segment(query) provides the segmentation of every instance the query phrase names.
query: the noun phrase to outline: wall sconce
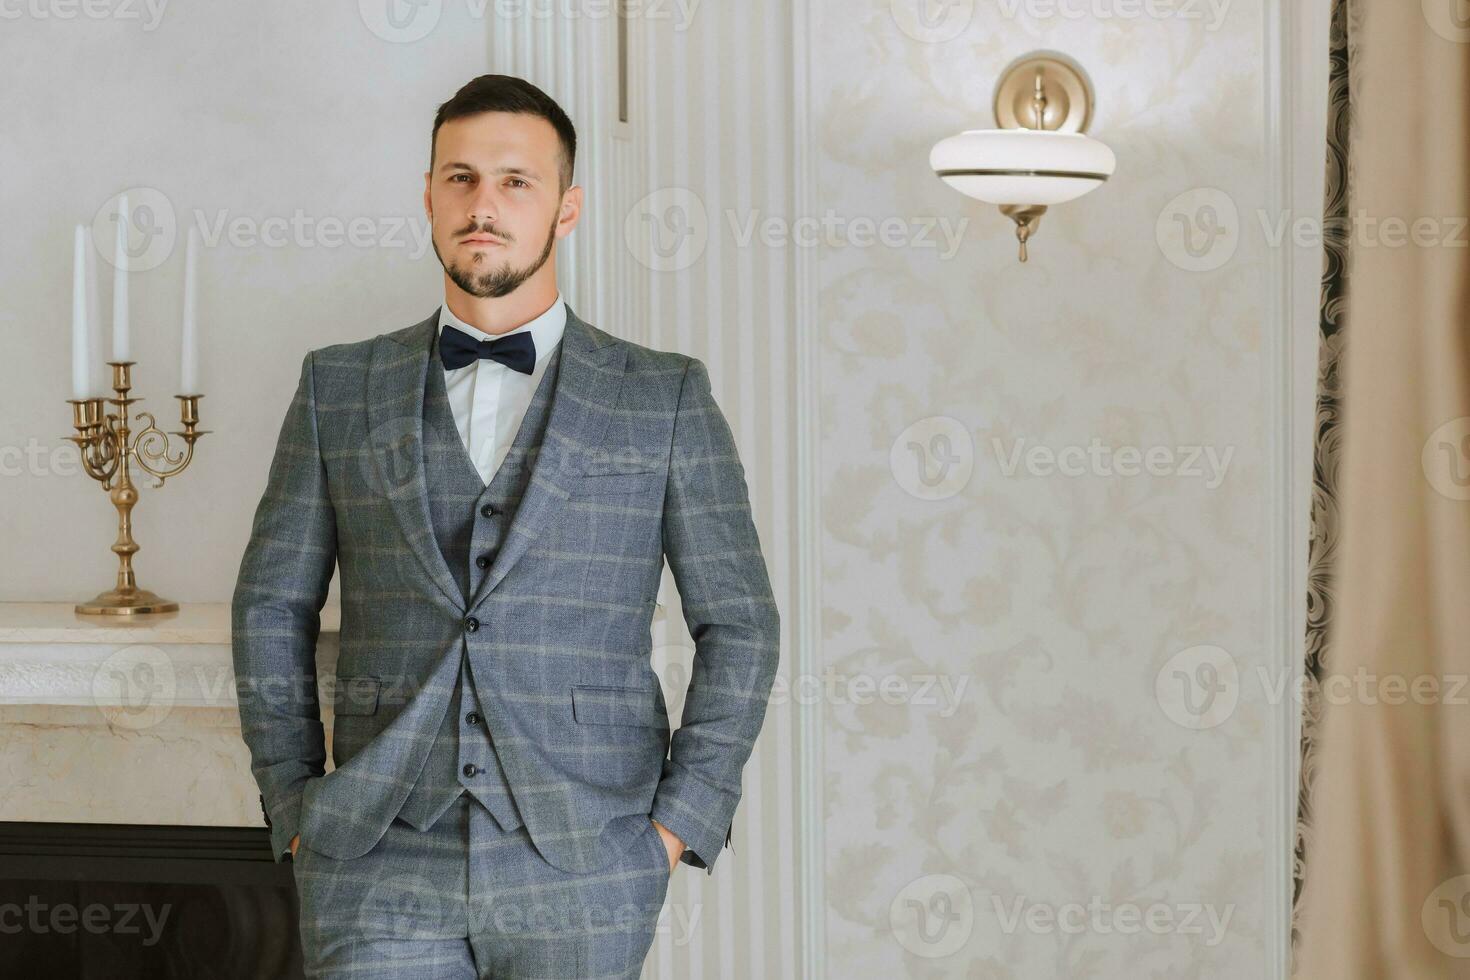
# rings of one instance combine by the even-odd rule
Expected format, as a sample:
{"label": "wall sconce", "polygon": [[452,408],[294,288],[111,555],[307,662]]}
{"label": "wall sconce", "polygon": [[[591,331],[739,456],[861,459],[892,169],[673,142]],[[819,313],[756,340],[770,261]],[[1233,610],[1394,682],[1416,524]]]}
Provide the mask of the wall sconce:
{"label": "wall sconce", "polygon": [[972,198],[995,205],[1016,223],[1020,262],[1027,261],[1027,244],[1048,206],[1073,200],[1096,188],[1114,172],[1117,160],[1108,145],[1084,135],[1093,111],[1093,91],[1080,66],[1065,56],[1049,52],[1033,52],[1014,61],[1003,73],[996,88],[993,108],[998,129],[964,131],[937,142],[930,152],[930,166],[950,186]]}

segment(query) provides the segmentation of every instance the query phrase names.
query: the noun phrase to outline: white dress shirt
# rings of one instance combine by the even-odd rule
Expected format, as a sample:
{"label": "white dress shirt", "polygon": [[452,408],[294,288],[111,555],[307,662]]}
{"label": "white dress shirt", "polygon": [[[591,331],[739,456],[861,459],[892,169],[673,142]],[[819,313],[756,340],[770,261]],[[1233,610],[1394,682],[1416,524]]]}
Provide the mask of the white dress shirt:
{"label": "white dress shirt", "polygon": [[446,301],[442,306],[435,338],[436,347],[446,324],[479,340],[493,340],[523,331],[531,332],[535,348],[535,364],[531,374],[522,374],[493,359],[479,358],[461,368],[445,369],[445,382],[449,404],[460,436],[483,482],[489,484],[509,451],[537,386],[544,375],[548,359],[562,336],[566,321],[566,307],[559,293],[546,311],[527,323],[500,335],[488,334],[462,321],[451,312]]}

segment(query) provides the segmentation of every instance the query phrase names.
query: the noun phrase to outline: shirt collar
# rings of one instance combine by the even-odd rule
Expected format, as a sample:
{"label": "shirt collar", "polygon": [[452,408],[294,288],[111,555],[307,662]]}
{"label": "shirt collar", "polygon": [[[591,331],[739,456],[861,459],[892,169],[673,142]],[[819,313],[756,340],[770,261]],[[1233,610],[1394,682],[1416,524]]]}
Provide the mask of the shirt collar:
{"label": "shirt collar", "polygon": [[486,333],[456,317],[446,302],[441,305],[438,325],[436,329],[435,340],[436,346],[446,324],[478,340],[492,341],[518,332],[531,332],[534,345],[537,365],[549,355],[563,335],[566,322],[566,304],[558,290],[555,300],[547,310],[527,323],[498,335]]}

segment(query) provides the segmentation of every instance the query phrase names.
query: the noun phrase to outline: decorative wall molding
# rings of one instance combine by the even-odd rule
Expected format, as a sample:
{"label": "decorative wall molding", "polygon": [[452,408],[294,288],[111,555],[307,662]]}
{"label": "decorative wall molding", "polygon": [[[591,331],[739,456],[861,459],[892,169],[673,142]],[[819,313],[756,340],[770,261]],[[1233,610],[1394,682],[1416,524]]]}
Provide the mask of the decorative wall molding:
{"label": "decorative wall molding", "polygon": [[578,141],[574,183],[584,188],[584,212],[574,232],[558,246],[558,279],[565,299],[583,318],[631,341],[648,343],[646,272],[623,242],[623,217],[630,212],[645,163],[643,81],[640,33],[629,29],[626,73],[630,104],[639,111],[629,122],[619,120],[619,22],[615,16],[550,17],[530,15],[525,7],[491,7],[490,49],[491,71],[523,77],[544,90],[562,106],[576,125]]}
{"label": "decorative wall molding", "polygon": [[[818,303],[819,285],[814,250],[797,248],[793,257],[794,292],[792,325],[796,349],[797,400],[796,405],[796,612],[793,642],[795,677],[821,677],[821,542],[822,520],[820,472],[821,436]],[[813,697],[800,711],[798,741],[798,829],[800,845],[801,933],[801,977],[826,977],[825,818],[824,805],[823,702]],[[817,215],[819,193],[813,157],[817,138],[814,123],[814,94],[811,86],[813,27],[811,0],[794,0],[791,31],[793,54],[792,97],[792,215]]]}
{"label": "decorative wall molding", "polygon": [[[729,218],[806,213],[792,200],[813,190],[795,155],[807,153],[806,88],[788,83],[806,41],[793,41],[791,29],[806,13],[775,0],[688,8],[687,22],[672,8],[636,4],[623,25],[615,15],[567,19],[526,16],[492,20],[491,70],[526,77],[559,100],[579,128],[577,183],[586,188],[584,215],[558,258],[564,294],[581,316],[628,340],[696,356],[706,363],[718,403],[736,436],[770,576],[783,619],[782,679],[811,676],[819,619],[815,449],[817,444],[815,346],[811,330],[812,251],[737,241],[729,231]],[[816,797],[820,792],[819,711],[788,697],[773,697],[759,743],[743,774],[744,791],[731,845],[713,876],[676,875],[668,901],[673,910],[701,916],[697,930],[684,942],[657,941],[649,959],[649,976],[810,976],[821,955],[823,833]],[[654,626],[654,668],[674,686],[687,676],[692,651],[668,570],[660,592],[671,621]],[[626,119],[620,118],[619,79],[626,77]]]}
{"label": "decorative wall molding", "polygon": [[[1298,248],[1288,236],[1272,254],[1268,269],[1269,311],[1267,332],[1268,426],[1271,497],[1267,591],[1269,668],[1289,681],[1277,712],[1269,746],[1272,829],[1268,842],[1263,922],[1268,925],[1266,952],[1276,980],[1290,977],[1293,863],[1300,770],[1301,704],[1293,695],[1303,675],[1312,481],[1312,455],[1323,251],[1320,243]],[[1291,3],[1267,0],[1263,18],[1267,76],[1263,87],[1268,214],[1310,219],[1322,228],[1327,108],[1330,5],[1325,2]]]}

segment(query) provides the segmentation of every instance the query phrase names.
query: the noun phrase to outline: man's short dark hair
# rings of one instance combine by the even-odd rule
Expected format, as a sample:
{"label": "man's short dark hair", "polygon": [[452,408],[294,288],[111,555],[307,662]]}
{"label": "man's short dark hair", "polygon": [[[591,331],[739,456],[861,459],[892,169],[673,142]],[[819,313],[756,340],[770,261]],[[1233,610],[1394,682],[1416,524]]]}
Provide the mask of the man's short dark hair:
{"label": "man's short dark hair", "polygon": [[564,193],[572,184],[576,150],[576,133],[571,120],[558,104],[538,87],[519,77],[497,74],[484,74],[473,79],[458,90],[453,97],[438,108],[431,136],[431,172],[434,166],[435,144],[438,131],[445,122],[487,112],[501,112],[526,114],[544,118],[555,128],[560,140],[560,192]]}

